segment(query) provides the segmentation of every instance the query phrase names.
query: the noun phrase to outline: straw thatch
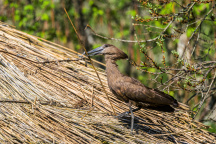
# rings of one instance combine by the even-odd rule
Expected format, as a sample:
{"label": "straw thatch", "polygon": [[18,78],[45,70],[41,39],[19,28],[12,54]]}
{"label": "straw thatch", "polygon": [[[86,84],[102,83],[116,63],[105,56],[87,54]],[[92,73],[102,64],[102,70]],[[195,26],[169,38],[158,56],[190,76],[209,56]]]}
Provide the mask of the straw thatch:
{"label": "straw thatch", "polygon": [[[0,143],[103,143],[183,143],[216,143],[214,136],[201,128],[206,127],[201,123],[192,120],[190,113],[185,110],[177,109],[174,113],[160,112],[155,110],[143,109],[135,113],[136,118],[134,135],[130,135],[130,117],[118,119],[112,115],[112,109],[108,100],[94,71],[90,65],[86,66],[84,61],[79,60],[78,53],[72,50],[30,35],[17,30],[0,22],[0,119]],[[117,114],[128,110],[128,107],[122,102],[118,100],[112,95],[107,86],[106,75],[104,70],[97,68],[98,72]]]}

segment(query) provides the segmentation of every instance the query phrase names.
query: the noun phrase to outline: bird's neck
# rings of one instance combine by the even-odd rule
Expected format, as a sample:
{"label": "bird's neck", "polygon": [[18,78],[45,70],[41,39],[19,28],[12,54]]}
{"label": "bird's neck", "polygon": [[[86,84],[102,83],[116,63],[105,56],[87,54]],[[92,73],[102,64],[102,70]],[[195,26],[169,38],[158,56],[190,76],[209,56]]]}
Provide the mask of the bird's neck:
{"label": "bird's neck", "polygon": [[109,80],[116,80],[118,78],[123,76],[123,73],[122,75],[118,69],[118,66],[114,60],[110,59],[106,59],[106,70],[108,81],[109,84]]}

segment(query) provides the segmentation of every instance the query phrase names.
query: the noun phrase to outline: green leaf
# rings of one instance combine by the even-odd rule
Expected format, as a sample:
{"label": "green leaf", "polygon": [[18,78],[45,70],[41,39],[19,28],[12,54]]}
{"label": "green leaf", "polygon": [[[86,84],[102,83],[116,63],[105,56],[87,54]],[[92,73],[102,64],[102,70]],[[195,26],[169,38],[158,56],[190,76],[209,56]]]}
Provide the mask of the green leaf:
{"label": "green leaf", "polygon": [[89,6],[91,6],[95,3],[94,2],[93,0],[89,0]]}
{"label": "green leaf", "polygon": [[15,15],[14,17],[15,21],[19,21],[20,19],[20,15]]}
{"label": "green leaf", "polygon": [[98,15],[103,15],[104,13],[102,10],[98,10]]}
{"label": "green leaf", "polygon": [[24,8],[25,11],[29,11],[27,10],[33,11],[34,9],[33,5],[25,5]]}
{"label": "green leaf", "polygon": [[43,13],[41,17],[41,20],[49,20],[49,16],[45,13]]}
{"label": "green leaf", "polygon": [[169,94],[168,91],[164,90],[163,92],[172,96],[174,96],[174,91],[169,91]]}
{"label": "green leaf", "polygon": [[133,17],[134,18],[132,18],[133,20],[136,15],[137,14],[135,10],[128,10],[127,13],[127,15],[129,15]]}
{"label": "green leaf", "polygon": [[194,31],[195,29],[196,28],[191,28],[191,27],[187,29],[187,34],[186,32],[188,38],[189,37],[190,37]]}
{"label": "green leaf", "polygon": [[14,3],[11,3],[10,6],[10,8],[14,8],[12,7],[17,8],[18,8],[18,4]]}
{"label": "green leaf", "polygon": [[151,72],[156,72],[156,69],[154,68],[148,68],[148,71]]}
{"label": "green leaf", "polygon": [[48,6],[49,6],[51,2],[48,0],[44,0],[42,6],[41,5],[42,9],[44,9]]}

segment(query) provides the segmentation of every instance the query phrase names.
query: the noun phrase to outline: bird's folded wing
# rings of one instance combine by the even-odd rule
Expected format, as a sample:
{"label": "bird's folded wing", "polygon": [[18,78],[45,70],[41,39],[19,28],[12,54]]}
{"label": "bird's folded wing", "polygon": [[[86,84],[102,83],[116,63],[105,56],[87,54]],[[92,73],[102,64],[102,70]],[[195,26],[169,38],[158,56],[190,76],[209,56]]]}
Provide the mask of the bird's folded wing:
{"label": "bird's folded wing", "polygon": [[125,79],[116,81],[115,85],[113,88],[113,89],[118,95],[122,96],[126,96],[128,99],[133,100],[139,102],[145,102],[155,104],[165,105],[169,105],[173,103],[174,98],[156,89],[149,88],[143,85],[142,83],[135,79],[129,77]]}

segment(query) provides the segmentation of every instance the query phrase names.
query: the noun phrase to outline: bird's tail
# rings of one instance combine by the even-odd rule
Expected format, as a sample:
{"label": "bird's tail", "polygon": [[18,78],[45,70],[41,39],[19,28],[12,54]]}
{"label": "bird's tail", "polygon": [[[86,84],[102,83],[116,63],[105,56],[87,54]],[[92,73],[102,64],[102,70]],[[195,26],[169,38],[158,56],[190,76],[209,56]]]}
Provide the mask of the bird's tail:
{"label": "bird's tail", "polygon": [[177,100],[175,98],[172,105],[175,107],[179,107],[179,104]]}
{"label": "bird's tail", "polygon": [[189,106],[185,104],[178,102],[176,101],[178,100],[174,100],[173,104],[171,105],[174,107],[185,110],[189,110]]}

